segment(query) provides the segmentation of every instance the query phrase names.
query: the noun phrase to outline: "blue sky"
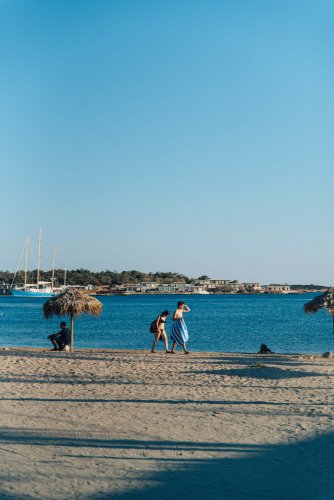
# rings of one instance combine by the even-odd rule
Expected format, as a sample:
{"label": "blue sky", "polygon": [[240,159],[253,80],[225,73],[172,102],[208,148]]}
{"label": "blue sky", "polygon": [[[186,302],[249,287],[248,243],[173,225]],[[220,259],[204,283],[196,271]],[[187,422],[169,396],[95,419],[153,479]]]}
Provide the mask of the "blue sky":
{"label": "blue sky", "polygon": [[25,237],[35,248],[39,226],[43,227],[42,267],[50,269],[53,243],[57,246],[58,267],[77,268],[182,272],[193,277],[203,274],[218,278],[268,282],[334,283],[334,270],[330,259],[334,247],[333,222],[333,201],[334,33],[332,27],[334,4],[333,0],[228,1],[64,0],[0,0],[0,53],[1,74],[0,153],[2,189],[0,269],[15,270]]}

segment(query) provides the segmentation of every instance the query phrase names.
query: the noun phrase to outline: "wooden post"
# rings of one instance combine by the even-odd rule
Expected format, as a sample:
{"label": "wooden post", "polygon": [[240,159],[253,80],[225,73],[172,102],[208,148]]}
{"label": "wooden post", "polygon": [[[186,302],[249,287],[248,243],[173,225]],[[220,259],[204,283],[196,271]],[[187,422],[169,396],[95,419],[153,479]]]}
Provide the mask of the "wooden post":
{"label": "wooden post", "polygon": [[73,351],[74,337],[74,319],[73,315],[71,315],[70,322],[71,326],[70,333],[70,349],[71,353]]}

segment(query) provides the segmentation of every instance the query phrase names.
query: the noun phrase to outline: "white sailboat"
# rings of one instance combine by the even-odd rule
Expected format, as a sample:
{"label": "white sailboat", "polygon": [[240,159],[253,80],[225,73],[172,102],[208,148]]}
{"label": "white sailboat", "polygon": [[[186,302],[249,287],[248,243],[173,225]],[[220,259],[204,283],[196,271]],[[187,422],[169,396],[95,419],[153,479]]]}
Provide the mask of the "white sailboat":
{"label": "white sailboat", "polygon": [[29,242],[27,238],[25,245],[25,262],[24,283],[23,287],[13,287],[11,290],[11,294],[16,297],[29,298],[46,298],[51,297],[58,294],[61,290],[56,290],[54,286],[54,279],[55,257],[55,247],[53,254],[53,260],[52,277],[51,281],[40,281],[40,267],[41,233],[41,227],[39,231],[38,246],[37,270],[36,283],[27,283],[28,263],[28,252]]}

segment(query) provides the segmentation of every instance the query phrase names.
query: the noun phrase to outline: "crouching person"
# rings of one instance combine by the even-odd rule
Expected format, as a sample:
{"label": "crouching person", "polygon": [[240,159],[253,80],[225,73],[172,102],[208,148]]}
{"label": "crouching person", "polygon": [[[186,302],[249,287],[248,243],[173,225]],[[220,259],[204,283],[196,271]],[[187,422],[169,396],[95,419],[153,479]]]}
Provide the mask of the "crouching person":
{"label": "crouching person", "polygon": [[60,326],[61,330],[57,333],[48,336],[48,338],[52,343],[54,347],[51,351],[57,351],[57,350],[61,351],[65,350],[67,351],[69,350],[70,340],[70,331],[67,327],[66,323],[61,321]]}

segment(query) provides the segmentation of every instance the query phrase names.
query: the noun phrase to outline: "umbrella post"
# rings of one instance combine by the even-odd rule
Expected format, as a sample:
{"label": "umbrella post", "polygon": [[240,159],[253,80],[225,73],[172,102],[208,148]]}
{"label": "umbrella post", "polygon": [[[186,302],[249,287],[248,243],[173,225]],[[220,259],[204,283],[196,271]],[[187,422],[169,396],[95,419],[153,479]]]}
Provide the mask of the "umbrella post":
{"label": "umbrella post", "polygon": [[95,298],[90,296],[90,295],[86,290],[84,291],[75,290],[70,288],[63,293],[51,298],[43,305],[44,316],[47,320],[53,316],[63,317],[65,316],[70,318],[70,351],[73,351],[74,343],[74,318],[78,317],[82,314],[89,314],[95,316],[99,316],[102,310],[102,303]]}
{"label": "umbrella post", "polygon": [[70,349],[71,353],[73,351],[74,337],[74,319],[73,315],[71,315],[70,320],[70,326],[71,324],[70,333]]}
{"label": "umbrella post", "polygon": [[334,313],[332,313],[333,328],[332,337],[333,351],[334,349]]}

